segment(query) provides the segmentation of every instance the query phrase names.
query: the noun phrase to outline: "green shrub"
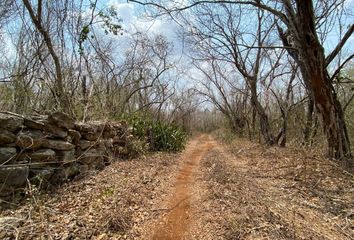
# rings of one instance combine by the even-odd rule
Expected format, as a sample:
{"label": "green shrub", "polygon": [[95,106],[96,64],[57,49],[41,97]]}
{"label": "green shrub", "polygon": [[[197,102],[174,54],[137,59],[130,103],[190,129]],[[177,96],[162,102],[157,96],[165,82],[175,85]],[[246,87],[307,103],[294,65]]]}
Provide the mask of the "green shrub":
{"label": "green shrub", "polygon": [[171,125],[169,125],[159,122],[155,123],[153,123],[150,127],[150,143],[153,150],[160,151],[180,151],[184,149],[186,141],[186,133],[179,127]]}
{"label": "green shrub", "polygon": [[155,151],[170,151],[174,152],[183,150],[186,144],[187,136],[186,132],[181,128],[177,126],[169,124],[164,123],[160,121],[153,121],[151,118],[138,115],[125,116],[124,119],[128,121],[129,125],[133,128],[133,135],[139,139],[147,141],[149,145],[150,150]]}

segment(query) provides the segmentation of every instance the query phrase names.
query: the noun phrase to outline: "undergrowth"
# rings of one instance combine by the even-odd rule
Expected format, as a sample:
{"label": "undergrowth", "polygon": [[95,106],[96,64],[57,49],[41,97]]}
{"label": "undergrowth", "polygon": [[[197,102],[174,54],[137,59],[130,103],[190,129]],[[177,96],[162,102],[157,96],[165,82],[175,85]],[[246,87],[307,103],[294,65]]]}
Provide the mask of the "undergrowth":
{"label": "undergrowth", "polygon": [[132,128],[133,135],[139,139],[148,142],[150,151],[162,151],[175,152],[183,150],[185,146],[187,138],[187,134],[181,127],[171,124],[166,123],[159,121],[154,120],[150,117],[149,117],[136,114],[134,115],[125,116],[124,118],[129,124]]}

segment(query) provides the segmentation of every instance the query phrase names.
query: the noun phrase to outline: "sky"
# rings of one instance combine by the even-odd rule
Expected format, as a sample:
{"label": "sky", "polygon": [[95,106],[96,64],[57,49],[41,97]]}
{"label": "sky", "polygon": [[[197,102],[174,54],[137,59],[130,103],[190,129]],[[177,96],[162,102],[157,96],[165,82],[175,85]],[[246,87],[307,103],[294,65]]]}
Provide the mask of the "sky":
{"label": "sky", "polygon": [[[113,6],[116,10],[118,16],[121,20],[121,24],[123,29],[123,35],[112,36],[120,48],[118,49],[127,49],[130,40],[132,35],[138,32],[145,33],[151,36],[161,34],[165,36],[169,42],[173,44],[173,49],[172,58],[178,62],[183,54],[183,45],[177,36],[177,31],[179,27],[174,21],[166,17],[164,18],[153,19],[146,16],[142,7],[138,4],[129,2],[125,0],[108,0],[110,1],[99,0],[97,9],[102,9]],[[1,39],[6,46],[1,53],[9,59],[14,59],[16,56],[16,48],[10,34],[11,29],[2,32]],[[87,14],[90,15],[92,11],[88,9],[89,4],[89,0],[87,0],[87,12],[82,13],[83,15]],[[124,56],[124,50],[120,53]]]}
{"label": "sky", "polygon": [[[177,48],[180,47],[180,43],[181,41],[178,37],[176,33],[181,26],[180,26],[174,21],[165,16],[165,17],[154,18],[153,20],[144,17],[146,14],[143,7],[136,3],[129,2],[121,0],[111,0],[106,4],[109,6],[114,6],[117,10],[118,14],[121,18],[123,27],[128,32],[132,33],[136,30],[153,34],[161,34],[167,37],[168,41],[174,42]],[[330,36],[330,39],[328,39],[326,44],[326,48],[330,48],[334,44],[337,42],[338,33],[334,31]],[[354,0],[347,0],[346,5],[348,9],[354,8]],[[350,19],[348,19],[348,25],[352,21],[354,21],[354,16]],[[354,43],[354,35],[350,39],[350,43]],[[181,4],[186,0],[180,0]]]}
{"label": "sky", "polygon": [[[138,4],[130,2],[126,0],[115,0],[103,1],[103,0],[99,2],[99,7],[104,8],[108,6],[113,6],[117,12],[122,21],[121,23],[124,33],[122,36],[117,36],[116,39],[122,47],[127,43],[130,35],[137,32],[141,32],[153,35],[161,34],[165,36],[169,42],[173,43],[174,49],[172,54],[174,59],[182,65],[184,64],[188,67],[189,62],[186,56],[186,49],[183,42],[177,33],[182,27],[168,17],[151,18],[147,17],[143,7]],[[338,41],[338,34],[334,31],[330,36],[324,47],[328,53]],[[354,8],[354,0],[347,0],[346,4],[348,8]],[[352,36],[346,45],[349,46],[354,46],[354,36]],[[11,57],[14,53],[9,46],[6,54]],[[2,36],[5,44],[9,42],[9,38],[6,34]],[[180,4],[184,4],[185,0],[179,0]],[[194,71],[192,74],[199,74]]]}
{"label": "sky", "polygon": [[[137,32],[145,33],[151,36],[158,35],[160,34],[166,37],[169,42],[173,44],[173,51],[171,54],[171,59],[177,64],[179,69],[190,70],[189,75],[197,76],[201,74],[190,66],[190,61],[185,52],[185,48],[184,43],[178,33],[181,29],[180,25],[168,17],[152,18],[148,16],[143,7],[138,4],[120,0],[110,0],[107,4],[107,6],[114,6],[118,14],[122,21],[121,24],[124,32],[122,36],[117,36],[117,41],[119,41],[121,46],[129,42],[129,36]],[[192,82],[186,79],[180,79],[177,84],[179,84],[182,88],[190,86]]]}
{"label": "sky", "polygon": [[[175,51],[176,58],[182,56],[185,49],[183,42],[177,33],[181,28],[177,23],[166,16],[165,17],[153,18],[143,17],[147,15],[143,7],[136,3],[133,3],[126,0],[111,0],[107,1],[99,0],[99,7],[104,8],[109,6],[113,6],[116,10],[118,14],[122,21],[121,24],[123,28],[124,32],[123,36],[120,36],[116,39],[123,44],[128,40],[130,34],[134,34],[138,31],[152,35],[163,34],[168,40],[168,41],[173,43]],[[336,44],[338,36],[337,32],[334,31],[330,36],[325,44],[325,48],[328,52],[334,44]],[[347,0],[346,5],[349,9],[354,7],[354,0]],[[354,36],[352,36],[349,41],[347,45],[354,45]],[[5,43],[9,41],[9,36],[3,34],[3,39]],[[172,1],[175,2],[180,2],[181,5],[185,4],[186,0]],[[353,17],[350,21],[354,21],[354,15]],[[11,54],[11,51],[8,52]]]}
{"label": "sky", "polygon": [[[173,54],[175,59],[179,59],[179,64],[185,64],[184,68],[188,69],[190,75],[193,75],[193,78],[202,78],[203,76],[199,71],[191,67],[190,62],[186,54],[186,49],[183,42],[177,33],[182,27],[167,17],[162,17],[151,19],[144,17],[146,14],[143,7],[138,4],[120,0],[110,0],[107,4],[115,7],[119,15],[122,19],[122,27],[129,33],[133,33],[136,31],[141,31],[152,35],[157,34],[161,34],[167,37],[168,40],[173,43],[175,49]],[[338,30],[334,29],[329,35],[328,38],[324,44],[326,54],[329,54],[338,42],[339,37]],[[348,55],[349,53],[353,53],[354,43],[354,36],[351,36],[346,44],[343,52],[344,55]],[[349,9],[354,8],[354,0],[346,0],[346,7]],[[353,16],[347,20],[348,25],[354,21],[354,16]],[[181,4],[185,4],[186,0],[180,0]],[[120,41],[125,41],[123,37]]]}
{"label": "sky", "polygon": [[[167,41],[173,42],[176,48],[180,47],[179,41],[177,35],[177,31],[179,27],[177,23],[170,19],[166,17],[157,18],[153,18],[147,17],[146,13],[144,13],[144,9],[138,4],[120,0],[110,0],[107,4],[107,6],[113,6],[116,10],[118,14],[122,21],[121,24],[126,35],[133,34],[139,32],[146,33],[150,35],[156,35],[161,34],[165,36],[169,40]],[[124,35],[122,39],[120,36],[121,40],[125,42]]]}

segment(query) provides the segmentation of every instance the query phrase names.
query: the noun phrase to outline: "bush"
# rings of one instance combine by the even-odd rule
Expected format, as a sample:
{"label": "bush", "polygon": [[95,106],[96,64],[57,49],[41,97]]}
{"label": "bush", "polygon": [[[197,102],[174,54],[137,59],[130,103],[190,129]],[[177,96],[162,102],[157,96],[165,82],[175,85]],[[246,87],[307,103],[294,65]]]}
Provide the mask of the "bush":
{"label": "bush", "polygon": [[186,132],[181,128],[177,126],[169,124],[164,123],[160,121],[154,121],[150,118],[142,116],[137,115],[127,116],[125,118],[133,129],[133,135],[139,139],[147,141],[151,151],[170,151],[174,152],[183,150],[185,146],[187,138]]}
{"label": "bush", "polygon": [[180,128],[176,126],[170,125],[169,125],[159,122],[155,123],[153,123],[150,127],[150,132],[149,141],[153,150],[158,151],[180,151],[184,149],[186,141],[186,133]]}

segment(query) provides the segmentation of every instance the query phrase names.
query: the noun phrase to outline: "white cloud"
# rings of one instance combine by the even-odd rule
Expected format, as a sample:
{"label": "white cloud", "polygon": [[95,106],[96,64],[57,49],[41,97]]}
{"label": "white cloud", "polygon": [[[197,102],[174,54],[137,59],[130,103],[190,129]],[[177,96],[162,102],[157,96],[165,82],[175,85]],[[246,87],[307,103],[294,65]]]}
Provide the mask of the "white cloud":
{"label": "white cloud", "polygon": [[[183,52],[183,40],[178,35],[178,30],[182,29],[178,24],[168,17],[162,17],[156,18],[147,16],[145,10],[138,4],[123,2],[119,0],[111,0],[105,5],[112,6],[116,9],[118,16],[122,20],[121,24],[124,32],[122,36],[114,38],[117,43],[120,47],[120,51],[123,49],[128,50],[129,48],[130,36],[138,32],[144,33],[152,36],[161,34],[167,38],[167,40],[173,44],[174,50],[171,54],[172,60],[178,64],[180,70],[184,72],[183,76],[192,80],[180,79],[179,84],[183,86],[192,85],[194,81],[189,77],[185,76],[193,76],[199,79],[202,77],[199,71],[198,71],[190,64],[190,60]],[[187,1],[183,0],[173,1],[181,6],[185,5]]]}
{"label": "white cloud", "polygon": [[133,34],[137,32],[140,32],[153,35],[157,35],[159,34],[164,35],[171,43],[172,41],[176,47],[177,36],[176,32],[179,26],[173,21],[169,19],[163,18],[154,18],[154,19],[146,17],[140,10],[141,10],[139,5],[132,3],[123,3],[118,0],[111,0],[107,5],[115,8],[119,17],[122,21],[121,23],[124,30],[126,34]]}

